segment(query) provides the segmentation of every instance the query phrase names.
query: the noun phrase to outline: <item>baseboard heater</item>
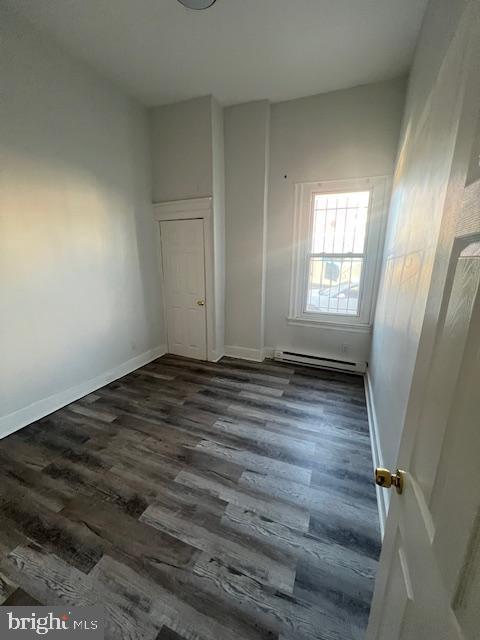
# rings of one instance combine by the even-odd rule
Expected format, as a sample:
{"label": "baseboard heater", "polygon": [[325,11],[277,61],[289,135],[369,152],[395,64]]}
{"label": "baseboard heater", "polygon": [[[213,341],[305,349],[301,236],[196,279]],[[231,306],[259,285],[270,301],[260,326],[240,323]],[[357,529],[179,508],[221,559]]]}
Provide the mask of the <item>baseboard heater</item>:
{"label": "baseboard heater", "polygon": [[326,357],[319,355],[314,355],[290,351],[279,349],[275,349],[274,354],[274,359],[279,361],[295,363],[315,367],[332,369],[345,371],[353,373],[363,374],[366,369],[366,362],[356,362]]}

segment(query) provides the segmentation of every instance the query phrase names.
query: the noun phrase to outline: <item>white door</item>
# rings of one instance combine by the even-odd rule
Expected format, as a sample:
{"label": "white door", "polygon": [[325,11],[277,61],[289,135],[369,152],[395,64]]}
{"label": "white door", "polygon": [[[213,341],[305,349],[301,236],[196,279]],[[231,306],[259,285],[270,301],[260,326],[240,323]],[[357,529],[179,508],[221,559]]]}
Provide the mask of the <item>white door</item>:
{"label": "white door", "polygon": [[412,420],[404,434],[398,465],[406,471],[403,494],[393,496],[388,517],[367,638],[373,640],[478,640],[480,636],[480,309],[480,215],[476,242],[469,238],[457,238],[452,254],[450,273],[445,293],[428,375],[422,388],[423,398],[419,403],[417,420]]}
{"label": "white door", "polygon": [[203,220],[194,219],[160,222],[161,239],[168,340],[168,348],[170,353],[198,359],[205,360],[207,352],[206,333],[205,266]]}
{"label": "white door", "polygon": [[[435,257],[426,309],[398,459],[398,467],[405,471],[403,493],[399,494],[393,489],[367,634],[367,640],[478,640],[480,636],[480,179],[462,190],[458,171],[450,176],[451,191],[456,197],[447,198],[439,243]],[[472,136],[472,114],[464,113],[461,119],[456,150],[461,158]]]}

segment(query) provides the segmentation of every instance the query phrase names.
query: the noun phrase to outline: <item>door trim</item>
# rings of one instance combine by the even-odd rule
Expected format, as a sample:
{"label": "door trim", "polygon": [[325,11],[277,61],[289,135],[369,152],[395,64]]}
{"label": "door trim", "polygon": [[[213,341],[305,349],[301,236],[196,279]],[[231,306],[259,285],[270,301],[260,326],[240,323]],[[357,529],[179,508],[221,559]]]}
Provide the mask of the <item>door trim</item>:
{"label": "door trim", "polygon": [[[370,441],[373,465],[372,472],[372,480],[375,468],[380,467],[385,467],[385,463],[382,451],[373,393],[370,375],[368,368],[364,376],[365,391],[367,411],[367,418],[369,427]],[[391,494],[378,486],[379,485],[375,485],[381,537],[383,541]]]}
{"label": "door trim", "polygon": [[[207,343],[207,361],[216,362],[223,354],[218,354],[214,347],[216,343],[215,328],[215,292],[214,269],[213,216],[213,197],[208,197],[152,203],[154,221],[158,223],[165,221],[173,221],[193,219],[203,219],[204,232],[205,266],[206,321],[207,327],[206,337]],[[162,276],[162,290],[163,288],[163,275],[160,228],[160,224],[157,224],[157,238],[158,266],[159,272]],[[166,326],[166,304],[163,305],[165,328]],[[163,290],[161,296],[164,300]]]}

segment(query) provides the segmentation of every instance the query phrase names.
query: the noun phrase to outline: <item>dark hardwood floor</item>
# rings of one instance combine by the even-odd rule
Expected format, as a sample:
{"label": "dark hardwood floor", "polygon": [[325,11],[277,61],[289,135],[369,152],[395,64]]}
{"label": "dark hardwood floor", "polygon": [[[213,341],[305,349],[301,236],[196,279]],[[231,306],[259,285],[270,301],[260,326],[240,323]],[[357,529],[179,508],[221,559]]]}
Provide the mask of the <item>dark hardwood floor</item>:
{"label": "dark hardwood floor", "polygon": [[380,547],[378,521],[363,386],[361,377],[270,362],[259,364],[226,358],[215,365],[167,355],[0,441],[0,604],[105,605],[108,638],[235,640],[343,640],[364,638]]}

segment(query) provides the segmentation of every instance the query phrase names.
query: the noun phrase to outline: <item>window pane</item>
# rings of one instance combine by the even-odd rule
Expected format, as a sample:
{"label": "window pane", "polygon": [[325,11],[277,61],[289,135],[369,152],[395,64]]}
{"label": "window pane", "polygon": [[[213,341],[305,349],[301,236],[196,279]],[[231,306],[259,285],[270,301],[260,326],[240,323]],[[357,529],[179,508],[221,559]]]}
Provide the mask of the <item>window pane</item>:
{"label": "window pane", "polygon": [[368,207],[370,195],[370,191],[360,192],[329,194],[316,194],[314,200],[312,244],[311,253],[363,253],[364,249]]}
{"label": "window pane", "polygon": [[358,315],[359,289],[363,262],[361,258],[350,258],[335,260],[324,258],[310,258],[307,297],[306,312]]}

